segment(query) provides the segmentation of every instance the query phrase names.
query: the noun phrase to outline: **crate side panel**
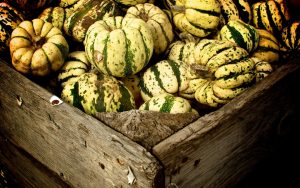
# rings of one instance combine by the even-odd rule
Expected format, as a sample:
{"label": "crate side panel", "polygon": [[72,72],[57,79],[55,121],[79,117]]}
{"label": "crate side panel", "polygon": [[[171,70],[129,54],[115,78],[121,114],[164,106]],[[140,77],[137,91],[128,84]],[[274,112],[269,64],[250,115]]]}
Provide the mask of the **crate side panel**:
{"label": "crate side panel", "polygon": [[[294,84],[300,80],[300,65],[296,63],[291,63],[282,67],[265,79],[220,109],[199,119],[160,143],[153,148],[153,152],[162,162],[165,168],[166,178],[166,185],[173,183],[180,187],[227,187],[233,185],[249,171],[253,165],[271,153],[274,143],[272,143],[273,138],[280,136],[281,129],[286,129],[285,132],[289,131],[288,128],[283,127],[283,122],[300,115],[298,108],[300,101],[296,93],[297,85]],[[294,122],[291,126],[299,124],[300,122]]]}
{"label": "crate side panel", "polygon": [[[153,186],[161,167],[156,159],[142,147],[121,134],[108,127],[96,119],[65,103],[57,106],[52,106],[49,101],[52,94],[35,84],[25,77],[15,71],[2,62],[0,62],[0,117],[1,121],[0,130],[3,135],[18,147],[23,149],[33,157],[55,173],[59,175],[63,174],[62,180],[75,187],[132,187],[128,183],[127,175],[130,167],[136,179],[134,186],[141,187],[149,187]],[[22,103],[17,102],[22,98]]]}

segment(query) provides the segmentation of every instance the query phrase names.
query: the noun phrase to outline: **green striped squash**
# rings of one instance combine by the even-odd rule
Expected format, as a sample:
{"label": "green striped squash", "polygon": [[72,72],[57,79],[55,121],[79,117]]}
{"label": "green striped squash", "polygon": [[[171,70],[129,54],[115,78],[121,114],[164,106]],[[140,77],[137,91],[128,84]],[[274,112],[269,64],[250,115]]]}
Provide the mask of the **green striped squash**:
{"label": "green striped squash", "polygon": [[150,67],[142,74],[140,84],[141,91],[141,95],[144,101],[146,101],[153,97],[163,93],[167,93],[174,94],[184,90],[188,87],[189,80],[191,77],[190,68],[184,63],[179,61],[167,60],[163,60],[158,62]]}
{"label": "green striped squash", "polygon": [[251,57],[255,57],[267,62],[271,63],[276,62],[278,61],[280,57],[280,52],[279,54],[280,49],[278,40],[277,40],[273,34],[266,30],[262,29],[257,29],[257,30],[259,34],[259,42],[257,48],[252,52]]}
{"label": "green striped squash", "polygon": [[116,2],[123,6],[128,7],[133,6],[138,4],[151,3],[153,4],[155,0],[115,0]]}
{"label": "green striped squash", "polygon": [[253,24],[256,28],[268,30],[270,32],[278,39],[280,39],[281,34],[281,30],[286,26],[289,19],[289,14],[287,9],[285,5],[279,0],[277,1],[273,0],[269,0],[267,1],[261,1],[257,2],[252,5],[253,23]]}
{"label": "green striped squash", "polygon": [[105,74],[112,75],[118,77],[123,77],[135,74],[142,70],[148,63],[153,53],[154,43],[151,31],[146,23],[142,19],[136,18],[126,18],[119,16],[115,17],[111,17],[95,22],[88,30],[84,41],[85,49],[88,58],[92,65],[93,65]]}
{"label": "green striped squash", "polygon": [[171,95],[171,94],[166,93],[155,96],[143,103],[140,107],[139,110],[155,111],[158,112],[175,114],[178,113],[184,113],[193,112],[197,113],[191,106],[188,100],[181,97]]}
{"label": "green striped squash", "polygon": [[63,66],[59,71],[58,77],[58,81],[61,85],[63,87],[69,82],[74,82],[78,80],[79,76],[89,71],[90,69],[90,64],[86,56],[86,55],[85,51],[76,51],[69,53]]}
{"label": "green striped squash", "polygon": [[222,27],[219,33],[220,40],[225,40],[230,41],[245,49],[250,53],[254,50],[255,50],[258,45],[259,41],[259,34],[257,30],[252,26],[240,20],[232,20]]}
{"label": "green striped squash", "polygon": [[61,31],[63,28],[63,26],[66,19],[66,12],[64,8],[60,7],[49,7],[43,10],[43,12],[37,17],[47,22],[52,23],[52,25],[60,29]]}
{"label": "green striped squash", "polygon": [[163,10],[156,6],[152,4],[148,3],[143,3],[145,4],[138,4],[134,6],[131,6],[127,11],[125,17],[136,18],[140,18],[144,20],[147,24],[151,30],[154,42],[154,52],[157,54],[162,54],[173,40],[174,36],[172,25],[168,17]]}
{"label": "green striped squash", "polygon": [[38,76],[44,76],[48,75],[52,72],[56,72],[62,67],[69,52],[69,46],[61,30],[51,24],[40,19],[37,18],[30,21],[26,20],[20,23],[13,31],[11,35],[10,46],[9,45],[12,62],[12,65],[20,72],[26,74],[30,74]]}
{"label": "green striped squash", "polygon": [[251,85],[252,85],[255,77],[255,65],[252,59],[248,57],[249,55],[246,50],[240,47],[229,41],[221,41],[209,39],[202,39],[196,47],[195,59],[201,65],[207,67],[207,70],[213,74],[215,78],[210,79],[206,82],[201,81],[204,84],[199,84],[196,90],[195,94],[195,98],[199,103],[215,107],[226,103],[241,93],[245,90]]}
{"label": "green striped squash", "polygon": [[24,19],[23,15],[17,10],[13,7],[6,3],[2,2],[1,4],[0,2],[0,52],[2,52],[8,50],[9,46],[9,42],[11,35],[12,32]]}
{"label": "green striped squash", "polygon": [[291,57],[299,57],[300,51],[300,21],[297,21],[290,23],[288,26],[283,29],[282,34],[282,40],[284,44],[284,45],[281,50],[288,53],[286,54]]}
{"label": "green striped squash", "polygon": [[231,20],[239,19],[246,23],[250,24],[252,17],[251,7],[247,0],[220,0],[221,7],[221,11],[226,23]]}
{"label": "green striped squash", "polygon": [[193,0],[177,0],[175,4],[171,10],[173,15],[173,21],[176,28],[182,32],[187,32],[198,37],[205,37],[212,33],[212,32],[216,31],[220,21],[220,16],[221,12],[220,3],[216,0],[197,1]]}
{"label": "green striped squash", "polygon": [[258,82],[263,79],[269,75],[273,72],[273,69],[270,63],[268,62],[255,57],[250,58],[254,61],[255,65],[255,72],[256,76],[255,78],[256,82]]}
{"label": "green striped squash", "polygon": [[90,26],[95,22],[99,20],[103,19],[107,17],[120,15],[121,13],[117,6],[115,2],[111,0],[105,0],[101,1],[95,0],[86,0],[83,6],[74,11],[66,20],[64,23],[64,30],[67,35],[71,36],[74,40],[79,42],[83,42],[84,39],[87,31]]}
{"label": "green striped squash", "polygon": [[136,108],[134,98],[132,94],[128,88],[124,84],[113,77],[99,73],[98,74],[92,73],[83,73],[76,82],[68,82],[61,92],[61,96],[64,101],[80,109],[84,110],[85,113],[92,115],[94,115],[98,112],[119,112],[131,110]]}
{"label": "green striped squash", "polygon": [[168,50],[166,53],[167,54],[167,58],[174,61],[180,61],[184,62],[188,64],[192,64],[195,63],[195,56],[194,58],[195,47],[196,45],[199,41],[194,37],[190,34],[186,33],[181,33],[179,36],[180,40],[175,41],[169,45]]}

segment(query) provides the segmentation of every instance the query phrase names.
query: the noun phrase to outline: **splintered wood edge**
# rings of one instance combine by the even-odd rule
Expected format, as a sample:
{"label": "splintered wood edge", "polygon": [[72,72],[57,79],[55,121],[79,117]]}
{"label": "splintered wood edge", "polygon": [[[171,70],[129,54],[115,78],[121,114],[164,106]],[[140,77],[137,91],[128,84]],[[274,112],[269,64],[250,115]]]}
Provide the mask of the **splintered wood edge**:
{"label": "splintered wood edge", "polygon": [[88,187],[98,185],[131,187],[128,183],[128,169],[131,169],[136,179],[135,186],[148,187],[161,183],[162,176],[161,172],[162,168],[156,158],[143,147],[116,131],[102,123],[100,121],[65,103],[53,107],[48,100],[53,94],[31,81],[10,67],[0,59],[0,108],[1,112],[0,117],[1,121],[0,128],[1,134],[6,136],[12,143],[21,148],[38,161],[58,175],[63,174],[62,179],[72,185],[78,187]]}
{"label": "splintered wood edge", "polygon": [[152,150],[153,154],[162,160],[170,153],[176,148],[180,148],[184,144],[188,142],[197,138],[201,138],[207,134],[222,122],[231,118],[237,112],[245,108],[250,101],[258,97],[262,94],[264,90],[268,90],[270,88],[280,80],[291,73],[297,71],[300,67],[300,59],[295,59],[277,69],[271,74],[266,78],[257,83],[246,91],[219,109],[206,115],[205,115],[194,122],[188,125],[181,130],[175,133],[161,142],[154,146]]}

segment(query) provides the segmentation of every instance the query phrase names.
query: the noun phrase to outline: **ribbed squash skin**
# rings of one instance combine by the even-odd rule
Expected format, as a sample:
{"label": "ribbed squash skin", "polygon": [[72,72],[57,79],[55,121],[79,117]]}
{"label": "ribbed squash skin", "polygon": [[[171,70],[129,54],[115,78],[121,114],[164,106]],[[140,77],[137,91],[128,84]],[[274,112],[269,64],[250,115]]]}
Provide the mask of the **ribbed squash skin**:
{"label": "ribbed squash skin", "polygon": [[92,64],[105,74],[112,75],[118,77],[123,77],[135,74],[142,70],[149,61],[153,53],[153,49],[154,45],[151,31],[145,22],[141,19],[137,18],[124,18],[120,16],[116,17],[110,17],[96,22],[88,29],[86,37],[84,41],[86,54],[89,60]]}
{"label": "ribbed squash skin", "polygon": [[95,22],[110,16],[115,16],[120,15],[120,11],[113,0],[105,0],[101,1],[95,0],[86,0],[83,6],[74,11],[66,20],[64,24],[64,30],[67,35],[71,36],[74,40],[79,42],[83,42],[84,39],[87,31],[90,26]]}
{"label": "ribbed squash skin", "polygon": [[192,112],[193,110],[188,100],[185,99],[181,97],[170,95],[172,94],[164,93],[151,98],[140,106],[139,110],[155,111],[158,112],[175,114],[178,113],[183,113]]}
{"label": "ribbed squash skin", "polygon": [[300,21],[297,21],[293,22],[283,29],[282,34],[282,40],[284,44],[284,46],[282,50],[286,52],[290,56],[300,56]]}
{"label": "ribbed squash skin", "polygon": [[[261,1],[253,4],[252,6],[253,20],[253,24],[256,28],[268,30],[270,32],[271,32],[278,40],[281,35],[281,30],[287,25],[287,21],[290,19],[289,14],[285,5],[284,2],[271,0],[267,0],[269,1]],[[280,3],[277,2],[282,2]]]}
{"label": "ribbed squash skin", "polygon": [[153,97],[158,95],[164,93],[174,94],[187,89],[189,81],[192,77],[191,73],[187,64],[183,63],[179,61],[167,60],[163,60],[158,62],[150,67],[142,74],[140,84],[141,91],[141,95],[144,101],[146,101]]}
{"label": "ribbed squash skin", "polygon": [[176,0],[175,6],[171,10],[173,14],[173,21],[176,28],[183,32],[187,32],[198,37],[205,37],[207,36],[216,30],[218,25],[219,25],[220,19],[221,10],[220,3],[216,0],[197,1],[193,0]]}
{"label": "ribbed squash skin", "polygon": [[153,4],[155,0],[115,0],[116,2],[122,5],[127,6],[133,6],[139,4],[147,3],[151,3]]}
{"label": "ribbed squash skin", "polygon": [[2,3],[4,2],[0,3],[0,52],[2,52],[8,49],[9,45],[9,41],[11,36],[12,31],[24,20],[24,16],[18,11],[13,7],[6,3]]}
{"label": "ribbed squash skin", "polygon": [[251,55],[251,57],[255,57],[264,61],[271,63],[276,62],[279,60],[280,56],[280,48],[278,40],[277,40],[273,34],[266,30],[262,29],[257,29],[257,30],[259,34],[259,42],[257,47],[253,52]]}
{"label": "ribbed squash skin", "polygon": [[40,15],[37,17],[47,22],[52,23],[53,26],[59,28],[61,31],[63,28],[63,26],[66,19],[66,12],[64,8],[60,7],[49,7],[45,9],[44,9]]}
{"label": "ribbed squash skin", "polygon": [[72,105],[80,109],[84,110],[87,114],[94,115],[98,112],[116,112],[127,111],[136,108],[134,98],[131,92],[125,87],[123,83],[114,78],[114,77],[98,73],[99,74],[91,73],[83,73],[76,82],[69,82],[63,89],[61,96],[63,100]]}
{"label": "ribbed squash skin", "polygon": [[245,22],[246,23],[250,24],[252,17],[251,7],[247,0],[220,0],[221,7],[221,11],[226,23],[231,20],[239,19]]}
{"label": "ribbed squash skin", "polygon": [[127,11],[125,17],[138,18],[140,18],[144,20],[147,24],[151,30],[154,42],[154,50],[155,54],[162,54],[173,40],[174,36],[172,25],[168,17],[163,10],[162,10],[158,7],[152,4],[148,3],[143,3],[145,4],[138,4],[134,6],[131,6]]}
{"label": "ribbed squash skin", "polygon": [[61,31],[50,23],[44,21],[40,19],[35,19],[31,21],[26,20],[20,23],[13,31],[11,36],[10,45],[10,52],[12,61],[12,65],[20,72],[27,74],[32,74],[38,76],[45,76],[49,74],[54,71],[58,71],[62,66],[69,51],[69,46]]}
{"label": "ribbed squash skin", "polygon": [[254,61],[255,65],[255,74],[256,74],[255,78],[256,82],[258,82],[266,77],[273,72],[273,69],[270,63],[266,61],[262,60],[258,58],[252,57],[251,59]]}
{"label": "ribbed squash skin", "polygon": [[249,24],[247,24],[240,20],[232,20],[222,27],[219,33],[219,36],[221,40],[227,40],[237,44],[239,46],[245,49],[250,53],[254,50],[255,50],[258,45],[259,41],[259,35],[258,31],[254,27]]}
{"label": "ribbed squash skin", "polygon": [[58,79],[58,80],[62,87],[63,87],[69,82],[74,82],[78,80],[79,76],[89,71],[90,69],[90,64],[86,56],[86,55],[85,51],[76,51],[69,53],[62,68],[59,70]]}

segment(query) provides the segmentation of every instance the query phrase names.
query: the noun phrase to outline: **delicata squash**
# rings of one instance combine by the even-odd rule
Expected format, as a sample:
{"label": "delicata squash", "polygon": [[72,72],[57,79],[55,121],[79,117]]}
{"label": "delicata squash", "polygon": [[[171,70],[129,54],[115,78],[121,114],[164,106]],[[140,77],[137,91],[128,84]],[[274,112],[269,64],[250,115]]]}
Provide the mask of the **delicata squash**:
{"label": "delicata squash", "polygon": [[15,68],[18,71],[25,74],[30,74],[38,76],[45,76],[51,73],[51,72],[59,70],[62,66],[69,52],[69,46],[60,29],[59,29],[51,24],[40,19],[33,19],[32,21],[26,20],[20,23],[17,28],[14,29],[11,35],[10,45],[9,45],[12,64]]}

